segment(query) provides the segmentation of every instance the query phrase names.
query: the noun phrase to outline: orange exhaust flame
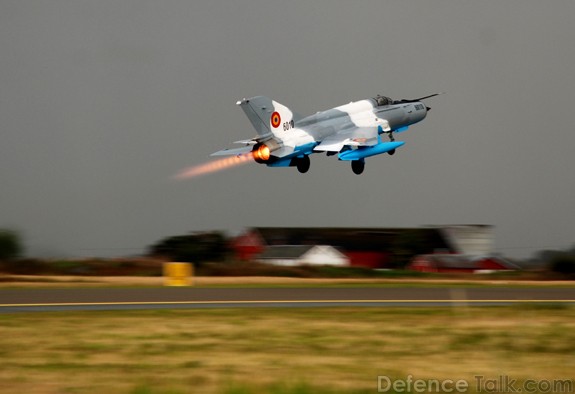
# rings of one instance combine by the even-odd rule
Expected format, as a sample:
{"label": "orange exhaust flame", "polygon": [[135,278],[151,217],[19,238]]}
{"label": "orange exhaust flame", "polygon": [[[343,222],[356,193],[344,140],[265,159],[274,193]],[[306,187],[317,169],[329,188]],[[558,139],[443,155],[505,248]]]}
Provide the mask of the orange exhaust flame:
{"label": "orange exhaust flame", "polygon": [[269,147],[265,145],[261,145],[257,150],[253,151],[253,156],[256,161],[259,160],[263,162],[269,160],[271,153]]}
{"label": "orange exhaust flame", "polygon": [[253,160],[253,155],[251,153],[225,158],[210,162],[187,168],[183,170],[174,176],[174,179],[181,180],[188,179],[220,171],[241,165],[249,162]]}

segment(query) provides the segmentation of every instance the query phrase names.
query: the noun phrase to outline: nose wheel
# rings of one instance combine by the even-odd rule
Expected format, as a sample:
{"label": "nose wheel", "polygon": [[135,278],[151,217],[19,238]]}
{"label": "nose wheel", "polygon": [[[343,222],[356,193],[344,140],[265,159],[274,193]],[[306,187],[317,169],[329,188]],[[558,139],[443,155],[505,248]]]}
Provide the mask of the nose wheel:
{"label": "nose wheel", "polygon": [[[393,131],[389,131],[388,134],[391,143],[395,141],[395,139],[393,135]],[[394,149],[387,152],[390,155],[394,155],[396,150]]]}
{"label": "nose wheel", "polygon": [[355,160],[351,161],[351,167],[353,172],[358,175],[363,173],[365,166],[365,162],[362,158],[361,160]]}

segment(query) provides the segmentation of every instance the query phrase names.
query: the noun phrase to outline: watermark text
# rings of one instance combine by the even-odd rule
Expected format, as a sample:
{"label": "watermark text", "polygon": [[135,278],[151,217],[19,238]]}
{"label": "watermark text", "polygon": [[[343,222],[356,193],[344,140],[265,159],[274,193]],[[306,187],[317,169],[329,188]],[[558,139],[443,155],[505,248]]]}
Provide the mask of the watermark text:
{"label": "watermark text", "polygon": [[474,392],[481,393],[575,393],[575,381],[572,379],[545,379],[537,380],[533,379],[521,380],[515,379],[507,375],[501,375],[494,377],[486,377],[482,375],[474,376],[473,381],[469,381],[464,379],[417,379],[412,375],[408,375],[403,379],[396,379],[383,375],[377,376],[377,392],[382,393],[390,392],[401,393],[463,393],[468,392],[472,388]]}

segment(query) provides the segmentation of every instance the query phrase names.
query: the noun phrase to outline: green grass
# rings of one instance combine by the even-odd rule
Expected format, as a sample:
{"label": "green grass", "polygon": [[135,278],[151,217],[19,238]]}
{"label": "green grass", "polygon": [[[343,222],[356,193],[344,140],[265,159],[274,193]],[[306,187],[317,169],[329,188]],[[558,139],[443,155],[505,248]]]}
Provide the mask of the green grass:
{"label": "green grass", "polygon": [[241,384],[233,383],[222,392],[225,394],[303,394],[339,394],[343,393],[350,394],[355,394],[372,393],[376,390],[363,389],[365,390],[345,390],[345,391],[318,386],[314,386],[306,382],[283,382],[261,386],[257,386],[246,384]]}

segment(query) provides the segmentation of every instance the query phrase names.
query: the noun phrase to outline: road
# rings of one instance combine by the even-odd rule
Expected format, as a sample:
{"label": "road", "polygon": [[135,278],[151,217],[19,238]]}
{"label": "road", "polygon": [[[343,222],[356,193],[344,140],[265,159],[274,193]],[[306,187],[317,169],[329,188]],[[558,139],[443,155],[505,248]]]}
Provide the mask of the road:
{"label": "road", "polygon": [[182,308],[282,307],[362,306],[452,306],[475,305],[497,305],[532,302],[537,303],[562,303],[575,304],[575,287],[460,287],[421,287],[350,287],[238,288],[196,288],[192,287],[176,288],[85,288],[51,289],[42,288],[30,289],[0,289],[0,312],[79,310],[116,310]]}

